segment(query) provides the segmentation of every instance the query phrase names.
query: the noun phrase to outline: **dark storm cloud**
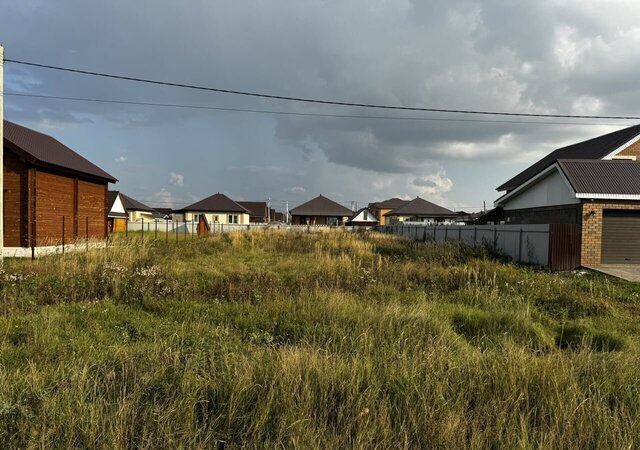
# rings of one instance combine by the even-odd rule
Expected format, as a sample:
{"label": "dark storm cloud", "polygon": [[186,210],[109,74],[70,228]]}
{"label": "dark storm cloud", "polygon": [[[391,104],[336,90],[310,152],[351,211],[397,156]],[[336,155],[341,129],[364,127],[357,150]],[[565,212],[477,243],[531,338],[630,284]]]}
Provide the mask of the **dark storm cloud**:
{"label": "dark storm cloud", "polygon": [[[395,105],[547,113],[634,114],[640,95],[636,80],[640,62],[640,11],[635,2],[610,1],[605,8],[597,1],[398,1],[364,0],[333,2],[316,0],[255,2],[233,0],[176,2],[148,0],[107,2],[74,0],[56,2],[31,0],[6,4],[0,22],[0,40],[5,44],[7,57],[185,83],[296,96]],[[478,198],[487,198],[493,187],[552,148],[614,129],[610,127],[551,126],[519,124],[294,117],[137,107],[7,97],[7,117],[42,128],[93,125],[107,134],[120,129],[124,139],[166,154],[166,173],[161,177],[139,177],[135,188],[183,198],[219,189],[237,192],[245,198],[294,193],[300,197],[339,187],[348,198],[420,194],[458,196],[473,183],[480,184]],[[7,91],[57,95],[319,113],[416,116],[421,114],[295,104],[144,85],[7,65]],[[491,170],[491,177],[469,180],[461,161]],[[170,171],[184,176],[184,185],[168,184]],[[242,167],[253,175],[247,181],[236,176]],[[250,167],[273,167],[279,171],[252,172]],[[134,165],[136,156],[130,149],[128,165]],[[363,176],[377,181],[362,184]],[[470,119],[461,115],[436,116]],[[212,187],[212,174],[220,187]],[[125,145],[117,141],[107,148]],[[120,154],[107,157],[113,162]]]}

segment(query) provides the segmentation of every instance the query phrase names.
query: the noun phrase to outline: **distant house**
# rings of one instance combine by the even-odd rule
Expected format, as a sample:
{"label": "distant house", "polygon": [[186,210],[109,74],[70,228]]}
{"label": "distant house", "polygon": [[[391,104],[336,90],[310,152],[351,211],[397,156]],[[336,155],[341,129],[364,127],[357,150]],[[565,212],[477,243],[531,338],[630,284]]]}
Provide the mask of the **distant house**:
{"label": "distant house", "polygon": [[287,220],[285,213],[276,211],[274,210],[272,213],[272,218],[273,216],[272,222],[276,222],[285,223]]}
{"label": "distant house", "polygon": [[160,215],[162,219],[168,219],[170,220],[174,211],[172,208],[160,207],[154,207],[153,209]]}
{"label": "distant house", "polygon": [[5,255],[21,256],[26,252],[19,250],[29,247],[55,246],[72,242],[76,239],[104,239],[107,235],[107,200],[108,183],[116,183],[115,178],[54,138],[8,121],[4,121],[4,237]]}
{"label": "distant house", "polygon": [[417,196],[416,198],[408,202],[396,209],[385,214],[387,220],[387,224],[395,224],[405,222],[422,222],[430,224],[443,224],[454,223],[459,215],[455,212],[430,202]]}
{"label": "distant house", "polygon": [[496,189],[506,192],[495,201],[494,220],[499,223],[514,224],[555,224],[574,225],[579,234],[577,238],[577,258],[582,266],[593,267],[603,264],[640,264],[640,165],[640,124],[558,149],[533,164]]}
{"label": "distant house", "polygon": [[343,206],[338,203],[319,194],[319,196],[290,210],[292,224],[297,225],[344,225],[348,219],[353,215],[353,211]]}
{"label": "distant house", "polygon": [[209,224],[250,224],[250,211],[224,194],[218,193],[176,211],[175,218],[181,221],[188,221],[200,222],[201,217]]}
{"label": "distant house", "polygon": [[150,221],[162,218],[161,214],[152,208],[118,191],[108,191],[109,206],[108,219],[110,231],[124,231],[126,219],[132,222],[139,221]]}
{"label": "distant house", "polygon": [[238,201],[237,203],[245,208],[250,211],[250,223],[266,223],[270,222],[271,218],[270,211],[267,205],[267,202],[243,201]]}
{"label": "distant house", "polygon": [[479,212],[471,213],[464,211],[455,211],[458,216],[456,219],[456,222],[470,225],[477,224],[480,218],[485,215],[485,212]]}
{"label": "distant house", "polygon": [[347,224],[353,226],[374,226],[378,225],[378,220],[374,214],[367,208],[362,208],[354,213],[352,217],[348,220]]}
{"label": "distant house", "polygon": [[379,225],[386,225],[388,220],[385,215],[390,212],[399,208],[407,204],[410,200],[405,200],[398,198],[392,198],[384,201],[371,203],[368,205],[368,209],[376,216]]}

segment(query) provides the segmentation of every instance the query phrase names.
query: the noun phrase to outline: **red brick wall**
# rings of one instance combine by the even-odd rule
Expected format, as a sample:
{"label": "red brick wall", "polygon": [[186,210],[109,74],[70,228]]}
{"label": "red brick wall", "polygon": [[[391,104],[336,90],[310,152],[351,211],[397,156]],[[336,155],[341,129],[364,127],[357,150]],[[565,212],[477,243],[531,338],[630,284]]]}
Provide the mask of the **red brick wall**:
{"label": "red brick wall", "polygon": [[3,159],[4,165],[4,187],[3,191],[4,207],[4,245],[8,247],[18,247],[26,245],[26,238],[25,233],[26,221],[22,217],[26,212],[27,200],[23,190],[26,186],[26,173],[24,165],[13,152],[5,150]]}
{"label": "red brick wall", "polygon": [[58,245],[62,243],[62,218],[65,217],[65,241],[69,242],[73,241],[74,195],[74,179],[66,176],[44,172],[37,170],[35,177],[35,233],[37,246]]}
{"label": "red brick wall", "polygon": [[638,161],[640,161],[640,141],[638,141],[628,147],[617,155],[618,156],[635,156]]}
{"label": "red brick wall", "polygon": [[87,219],[88,217],[89,238],[96,239],[101,239],[106,238],[106,227],[107,213],[105,208],[106,200],[106,192],[105,185],[80,180],[78,183],[78,239],[85,239],[87,236]]}

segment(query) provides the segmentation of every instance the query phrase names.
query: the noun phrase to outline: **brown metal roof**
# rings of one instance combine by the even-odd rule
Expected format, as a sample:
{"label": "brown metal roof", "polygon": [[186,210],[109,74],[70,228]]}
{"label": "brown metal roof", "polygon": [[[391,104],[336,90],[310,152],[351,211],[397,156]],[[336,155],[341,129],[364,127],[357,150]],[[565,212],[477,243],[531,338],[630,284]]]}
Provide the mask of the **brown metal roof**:
{"label": "brown metal roof", "polygon": [[527,181],[560,159],[584,159],[599,160],[606,156],[615,150],[640,134],[640,125],[636,125],[558,149],[546,156],[503,184],[496,189],[499,191],[510,190],[514,189]]}
{"label": "brown metal roof", "polygon": [[250,216],[254,217],[267,218],[267,202],[243,201],[239,201],[238,204],[250,211]]}
{"label": "brown metal roof", "polygon": [[120,197],[126,212],[133,211],[137,211],[150,212],[152,213],[157,211],[143,203],[136,200],[120,192]]}
{"label": "brown metal roof", "polygon": [[385,216],[406,216],[429,217],[437,218],[440,217],[457,217],[457,213],[418,197],[397,209],[385,214]]}
{"label": "brown metal roof", "polygon": [[353,213],[353,211],[321,195],[292,209],[289,213],[293,216],[313,216],[336,217],[350,217]]}
{"label": "brown metal roof", "polygon": [[625,160],[559,160],[558,165],[569,181],[576,193],[593,194],[628,195],[640,195],[640,162]]}
{"label": "brown metal roof", "polygon": [[95,178],[113,183],[118,182],[115,178],[57,140],[52,137],[5,120],[4,125],[4,140],[8,143],[6,147],[36,166],[42,166],[86,175]]}
{"label": "brown metal roof", "polygon": [[391,209],[393,210],[401,207],[407,204],[411,200],[405,200],[398,198],[393,198],[379,202],[375,202],[368,205],[372,208],[376,207],[382,209]]}
{"label": "brown metal roof", "polygon": [[246,214],[250,214],[249,210],[231,199],[227,196],[221,193],[217,193],[204,199],[183,208],[182,211],[205,212],[234,212]]}

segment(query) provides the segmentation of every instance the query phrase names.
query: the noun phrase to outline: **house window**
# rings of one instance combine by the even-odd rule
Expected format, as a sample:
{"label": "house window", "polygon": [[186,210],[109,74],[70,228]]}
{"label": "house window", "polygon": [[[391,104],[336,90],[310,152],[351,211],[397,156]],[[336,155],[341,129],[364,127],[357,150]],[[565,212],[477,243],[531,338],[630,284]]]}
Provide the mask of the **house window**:
{"label": "house window", "polygon": [[214,215],[213,217],[213,221],[217,223],[218,221],[219,223],[219,217],[218,215]]}
{"label": "house window", "polygon": [[193,217],[193,221],[195,222],[199,222],[200,220],[200,214],[194,214]]}
{"label": "house window", "polygon": [[228,218],[228,223],[233,224],[237,224],[238,222],[238,215],[229,215]]}
{"label": "house window", "polygon": [[369,220],[368,211],[365,210],[364,213],[364,220],[367,221]]}

